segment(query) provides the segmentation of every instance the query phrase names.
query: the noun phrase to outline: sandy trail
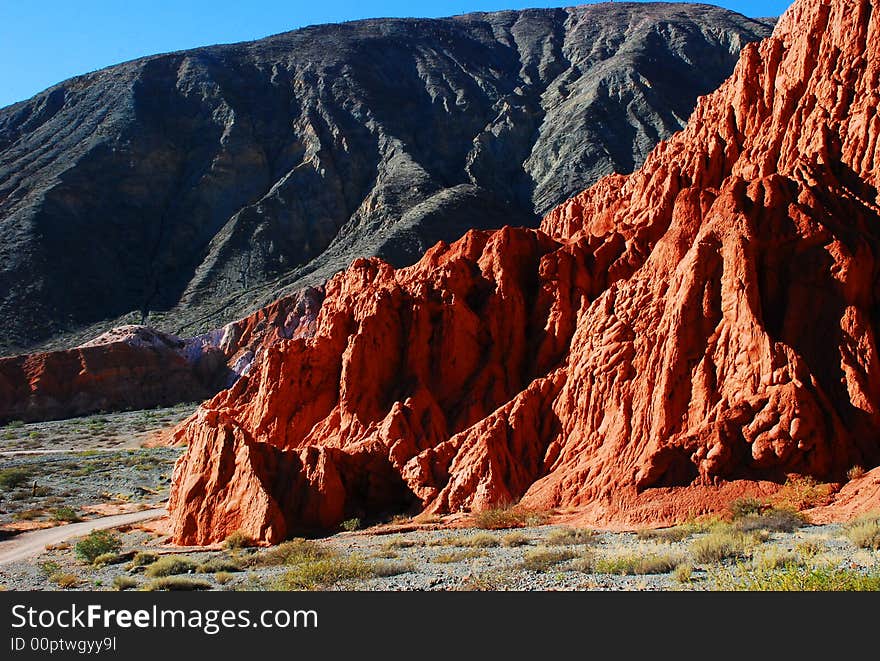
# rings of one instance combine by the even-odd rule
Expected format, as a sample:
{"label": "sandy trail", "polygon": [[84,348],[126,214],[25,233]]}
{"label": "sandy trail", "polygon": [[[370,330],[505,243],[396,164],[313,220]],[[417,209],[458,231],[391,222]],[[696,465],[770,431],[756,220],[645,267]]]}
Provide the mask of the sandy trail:
{"label": "sandy trail", "polygon": [[164,508],[159,508],[130,513],[98,518],[86,521],[23,533],[0,543],[0,565],[22,560],[39,555],[50,544],[56,544],[101,529],[107,529],[141,522],[161,517],[168,513]]}
{"label": "sandy trail", "polygon": [[116,452],[134,449],[141,449],[140,446],[129,447],[121,445],[119,446],[106,448],[102,447],[97,448],[75,449],[71,448],[49,449],[16,450],[12,451],[0,451],[0,457],[8,457],[34,455],[71,454],[75,454],[97,452]]}

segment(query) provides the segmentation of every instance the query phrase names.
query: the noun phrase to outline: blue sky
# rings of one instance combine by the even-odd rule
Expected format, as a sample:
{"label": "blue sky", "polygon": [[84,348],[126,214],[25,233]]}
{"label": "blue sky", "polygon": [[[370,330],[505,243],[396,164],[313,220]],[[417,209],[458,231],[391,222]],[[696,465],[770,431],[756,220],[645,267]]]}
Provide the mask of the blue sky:
{"label": "blue sky", "polygon": [[[141,56],[212,44],[250,40],[308,25],[382,16],[445,16],[475,11],[576,5],[578,0],[427,0],[417,3],[407,0],[45,0],[0,0],[0,107],[25,99],[54,84],[70,77]],[[790,4],[790,0],[715,0],[718,4],[749,16],[779,15]]]}

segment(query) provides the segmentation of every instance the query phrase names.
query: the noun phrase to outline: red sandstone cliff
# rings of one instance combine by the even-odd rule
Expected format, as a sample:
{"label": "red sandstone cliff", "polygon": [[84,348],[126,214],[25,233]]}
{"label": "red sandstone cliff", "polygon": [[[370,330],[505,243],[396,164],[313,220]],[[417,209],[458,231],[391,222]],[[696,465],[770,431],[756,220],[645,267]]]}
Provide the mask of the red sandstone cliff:
{"label": "red sandstone cliff", "polygon": [[86,345],[74,349],[0,358],[0,421],[15,419],[29,421],[69,417],[104,410],[118,410],[151,407],[207,398],[224,386],[224,356],[216,350],[205,351],[190,359],[181,352],[176,339],[142,327],[123,327]]}
{"label": "red sandstone cliff", "polygon": [[836,481],[854,464],[872,467],[880,463],[880,365],[877,354],[880,136],[880,0],[798,0],[780,21],[772,38],[746,48],[734,74],[717,92],[700,100],[686,130],[656,148],[641,170],[630,176],[610,176],[547,215],[540,231],[506,228],[495,233],[473,232],[452,246],[438,244],[416,266],[396,271],[376,260],[362,260],[331,280],[311,334],[270,345],[249,375],[215,398],[177,433],[190,447],[176,467],[170,505],[176,542],[212,542],[239,528],[267,541],[277,541],[299,529],[332,527],[345,517],[412,508],[442,512],[520,500],[527,506],[576,508],[586,520],[607,524],[654,522],[724,505],[745,484],[759,490],[793,472]]}
{"label": "red sandstone cliff", "polygon": [[197,337],[182,339],[144,326],[125,326],[116,328],[81,346],[71,349],[0,358],[0,422],[7,420],[36,421],[69,417],[101,411],[145,408],[207,399],[231,384],[259,358],[262,348],[279,339],[306,336],[312,332],[315,316],[324,294],[320,288],[307,288],[293,295],[283,298],[243,319]]}

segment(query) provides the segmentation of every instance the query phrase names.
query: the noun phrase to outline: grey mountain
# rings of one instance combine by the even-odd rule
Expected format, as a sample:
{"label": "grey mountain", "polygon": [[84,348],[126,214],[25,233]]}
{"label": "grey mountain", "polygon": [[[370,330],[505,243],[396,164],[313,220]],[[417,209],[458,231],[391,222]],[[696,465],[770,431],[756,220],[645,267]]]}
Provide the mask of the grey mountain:
{"label": "grey mountain", "polygon": [[683,127],[699,96],[715,89],[731,72],[742,47],[771,33],[772,20],[753,20],[710,5],[607,3],[573,8],[472,14],[444,19],[382,19],[310,27],[253,42],[218,46],[143,58],[68,80],[22,103],[0,109],[0,354],[72,343],[119,323],[144,322],[178,334],[193,334],[240,316],[288,291],[324,280],[359,256],[378,255],[399,266],[413,262],[437,240],[453,240],[470,228],[536,224],[543,213],[608,173],[633,171],[657,142]]}

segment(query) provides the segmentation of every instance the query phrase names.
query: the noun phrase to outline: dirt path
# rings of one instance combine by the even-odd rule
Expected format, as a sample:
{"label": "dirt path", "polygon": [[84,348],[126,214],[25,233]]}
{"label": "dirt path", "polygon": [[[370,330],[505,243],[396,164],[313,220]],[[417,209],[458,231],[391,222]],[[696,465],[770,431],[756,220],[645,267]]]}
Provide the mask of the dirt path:
{"label": "dirt path", "polygon": [[22,450],[6,451],[0,451],[0,457],[7,457],[37,455],[68,454],[75,454],[101,452],[105,452],[109,453],[135,449],[143,449],[138,444],[130,447],[123,445],[119,446],[82,449],[73,449],[69,448],[51,449]]}
{"label": "dirt path", "polygon": [[111,528],[145,521],[163,516],[167,514],[166,510],[161,508],[99,518],[20,534],[8,540],[0,542],[0,565],[25,559],[39,555],[45,549],[46,545],[59,543],[88,533],[94,530]]}

